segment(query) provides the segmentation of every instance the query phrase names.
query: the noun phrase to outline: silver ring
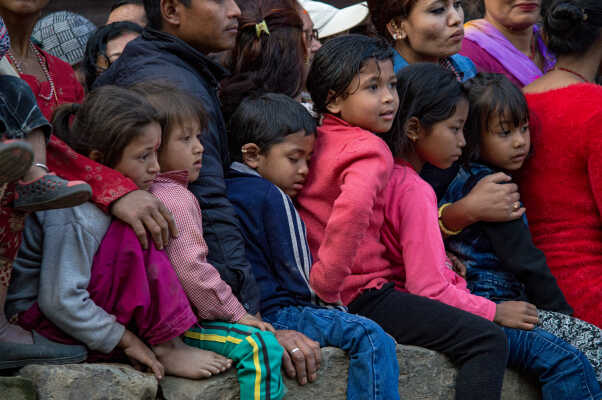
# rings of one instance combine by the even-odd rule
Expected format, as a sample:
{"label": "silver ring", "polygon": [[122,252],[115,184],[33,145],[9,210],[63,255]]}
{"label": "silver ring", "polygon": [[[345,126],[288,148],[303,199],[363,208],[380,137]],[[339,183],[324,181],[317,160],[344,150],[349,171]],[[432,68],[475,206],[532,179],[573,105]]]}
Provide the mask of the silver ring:
{"label": "silver ring", "polygon": [[301,350],[297,347],[296,347],[290,351],[291,354],[296,353],[294,352],[299,351]]}

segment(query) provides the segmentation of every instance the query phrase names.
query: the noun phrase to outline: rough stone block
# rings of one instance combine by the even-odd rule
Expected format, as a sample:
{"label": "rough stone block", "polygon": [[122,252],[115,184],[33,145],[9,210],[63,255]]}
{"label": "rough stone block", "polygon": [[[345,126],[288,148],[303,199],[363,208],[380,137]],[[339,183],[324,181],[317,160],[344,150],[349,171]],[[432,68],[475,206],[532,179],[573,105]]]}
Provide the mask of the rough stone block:
{"label": "rough stone block", "polygon": [[60,366],[40,365],[30,365],[23,368],[19,371],[19,375],[30,379],[35,385],[39,400],[153,400],[157,397],[158,385],[157,381],[153,375],[142,373],[128,366],[120,364],[73,364]]}
{"label": "rough stone block", "polygon": [[[399,386],[401,399],[423,400],[450,400],[454,398],[454,388],[457,371],[445,356],[429,350],[417,347],[400,345],[396,349],[400,367]],[[346,394],[348,359],[343,351],[333,348],[323,348],[322,353],[322,365],[317,382],[302,387],[290,379],[285,380],[288,391],[286,399],[346,400]],[[162,396],[166,400],[232,400],[239,399],[239,390],[235,370],[204,381],[194,381],[171,377],[164,378],[160,383]],[[530,379],[508,369],[505,379],[502,400],[535,400],[540,398],[540,390]]]}
{"label": "rough stone block", "polygon": [[29,379],[18,377],[0,377],[0,399],[21,400],[36,400],[36,391],[33,382]]}

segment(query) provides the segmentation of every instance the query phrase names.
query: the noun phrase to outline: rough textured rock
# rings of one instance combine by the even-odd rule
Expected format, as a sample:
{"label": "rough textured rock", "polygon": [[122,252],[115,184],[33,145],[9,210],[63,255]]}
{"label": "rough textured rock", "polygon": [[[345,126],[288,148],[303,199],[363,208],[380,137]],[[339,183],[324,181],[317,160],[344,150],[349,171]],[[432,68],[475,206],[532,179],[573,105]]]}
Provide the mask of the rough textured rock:
{"label": "rough textured rock", "polygon": [[152,375],[142,373],[128,366],[119,364],[74,364],[61,366],[33,365],[22,368],[19,372],[20,376],[31,379],[36,387],[37,395],[39,400],[108,400],[112,399],[127,400],[155,400],[158,389],[157,381]]}
{"label": "rough textured rock", "polygon": [[36,400],[36,392],[33,383],[30,379],[19,377],[0,377],[0,399],[21,400]]}
{"label": "rough textured rock", "polygon": [[[426,399],[441,400],[453,399],[456,370],[445,356],[425,349],[411,346],[398,346],[397,353],[400,366],[399,387],[401,398],[416,400]],[[322,352],[322,365],[317,382],[301,387],[291,380],[285,380],[289,391],[285,399],[304,399],[345,400],[348,360],[342,351],[332,348],[324,348]],[[226,374],[203,381],[193,381],[170,377],[165,378],[160,384],[162,395],[165,400],[222,400],[239,399],[239,392],[235,372],[231,371]],[[539,391],[532,381],[512,371],[507,371],[504,384],[503,400],[534,400],[540,398]]]}

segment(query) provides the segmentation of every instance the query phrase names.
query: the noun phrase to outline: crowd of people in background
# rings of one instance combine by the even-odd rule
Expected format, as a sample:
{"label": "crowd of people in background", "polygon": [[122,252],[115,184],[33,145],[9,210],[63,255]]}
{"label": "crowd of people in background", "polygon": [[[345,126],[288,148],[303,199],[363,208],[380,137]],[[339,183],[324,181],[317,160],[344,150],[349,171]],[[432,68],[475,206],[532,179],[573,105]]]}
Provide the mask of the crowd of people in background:
{"label": "crowd of people in background", "polygon": [[602,399],[602,90],[597,83],[602,75],[602,4],[595,0],[370,0],[341,9],[313,0],[124,0],[113,3],[104,25],[97,27],[83,16],[64,10],[40,17],[49,0],[0,0],[0,371],[8,373],[25,365],[109,361],[131,363],[161,379],[166,375],[202,380],[236,368],[242,399],[279,399],[286,395],[284,374],[305,386],[319,378],[322,346],[339,347],[349,355],[347,399],[399,399],[396,344],[419,346],[444,353],[458,368],[454,392],[457,399],[499,399],[507,367],[535,377],[544,399]]}

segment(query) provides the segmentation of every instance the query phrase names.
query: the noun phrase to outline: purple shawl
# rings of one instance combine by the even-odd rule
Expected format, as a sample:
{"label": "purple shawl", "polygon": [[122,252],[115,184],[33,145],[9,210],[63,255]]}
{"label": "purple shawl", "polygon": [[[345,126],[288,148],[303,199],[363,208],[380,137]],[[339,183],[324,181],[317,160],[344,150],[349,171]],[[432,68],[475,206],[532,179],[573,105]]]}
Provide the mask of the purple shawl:
{"label": "purple shawl", "polygon": [[533,28],[538,47],[544,59],[544,69],[542,72],[535,63],[528,57],[516,49],[510,41],[490,23],[484,19],[480,19],[470,21],[464,25],[465,38],[469,39],[477,44],[490,55],[494,58],[523,85],[527,85],[547,72],[552,69],[556,61],[553,55],[549,52],[542,39],[538,28],[535,24]]}

